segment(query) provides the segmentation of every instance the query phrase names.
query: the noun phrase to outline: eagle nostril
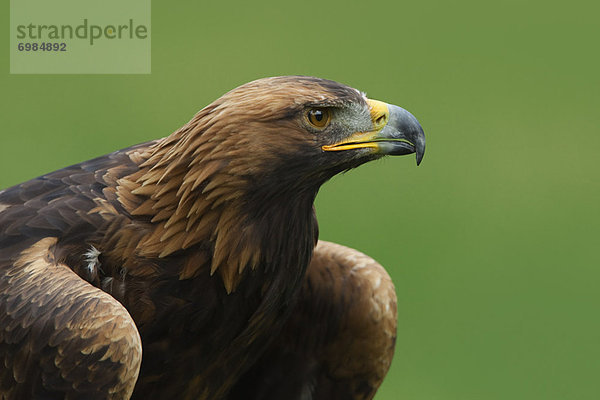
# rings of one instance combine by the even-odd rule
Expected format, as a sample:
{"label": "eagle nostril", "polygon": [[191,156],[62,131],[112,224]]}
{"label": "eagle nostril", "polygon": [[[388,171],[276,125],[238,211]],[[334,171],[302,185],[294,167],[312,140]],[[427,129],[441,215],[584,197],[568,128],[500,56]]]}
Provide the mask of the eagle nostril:
{"label": "eagle nostril", "polygon": [[378,126],[385,125],[387,122],[387,116],[388,115],[384,114],[380,116],[375,120],[375,124]]}

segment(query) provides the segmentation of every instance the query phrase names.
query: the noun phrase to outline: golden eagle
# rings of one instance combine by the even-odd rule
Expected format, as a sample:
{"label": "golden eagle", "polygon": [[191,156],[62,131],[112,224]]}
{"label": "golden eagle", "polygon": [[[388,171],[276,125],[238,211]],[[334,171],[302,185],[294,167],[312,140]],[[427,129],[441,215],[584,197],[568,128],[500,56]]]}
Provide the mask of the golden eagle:
{"label": "golden eagle", "polygon": [[0,192],[0,394],[3,399],[371,399],[389,368],[394,348],[396,328],[396,299],[391,279],[379,264],[360,252],[333,243],[319,242],[313,203],[319,187],[336,174],[387,155],[416,154],[418,164],[424,155],[425,137],[417,120],[402,108],[366,98],[362,92],[335,82],[311,77],[294,76],[260,79],[236,88],[202,109],[183,127],[167,137],[128,148],[44,175]]}

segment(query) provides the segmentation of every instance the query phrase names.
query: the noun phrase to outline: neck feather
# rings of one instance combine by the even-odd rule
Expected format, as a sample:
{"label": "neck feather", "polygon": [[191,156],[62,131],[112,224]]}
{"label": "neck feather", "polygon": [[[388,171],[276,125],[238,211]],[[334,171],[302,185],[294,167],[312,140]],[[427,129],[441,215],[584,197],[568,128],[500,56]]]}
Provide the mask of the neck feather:
{"label": "neck feather", "polygon": [[[219,273],[228,292],[233,291],[247,270],[293,267],[293,254],[286,254],[284,250],[293,251],[299,246],[313,246],[316,242],[317,228],[312,207],[317,188],[309,189],[301,193],[288,193],[284,190],[272,194],[258,193],[249,171],[244,169],[234,146],[218,136],[205,134],[215,125],[204,126],[198,122],[202,112],[188,124],[170,136],[155,143],[143,154],[137,156],[142,160],[139,171],[118,181],[117,197],[122,205],[134,218],[147,221],[146,227],[136,239],[129,239],[127,246],[134,257],[151,258],[163,258],[196,245],[208,246],[212,251],[211,274]],[[304,235],[311,244],[299,243]]]}

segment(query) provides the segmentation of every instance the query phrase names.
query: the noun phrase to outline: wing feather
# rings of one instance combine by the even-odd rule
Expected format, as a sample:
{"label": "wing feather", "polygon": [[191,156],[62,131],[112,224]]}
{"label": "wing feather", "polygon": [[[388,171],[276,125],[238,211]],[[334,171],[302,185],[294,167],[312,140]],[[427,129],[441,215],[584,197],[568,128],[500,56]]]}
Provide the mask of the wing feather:
{"label": "wing feather", "polygon": [[334,243],[319,241],[317,245],[296,305],[287,324],[257,365],[250,370],[232,392],[231,399],[278,399],[282,398],[300,400],[372,399],[389,368],[393,357],[396,334],[397,308],[395,289],[389,275],[379,263],[359,251]]}
{"label": "wing feather", "polygon": [[12,265],[3,265],[0,271],[0,358],[4,367],[0,372],[0,397],[7,400],[25,398],[64,398],[113,399],[129,398],[136,382],[141,360],[141,341],[136,327],[127,310],[111,296],[85,282],[66,266],[53,260],[53,247],[56,243],[56,238],[44,238],[22,251]]}

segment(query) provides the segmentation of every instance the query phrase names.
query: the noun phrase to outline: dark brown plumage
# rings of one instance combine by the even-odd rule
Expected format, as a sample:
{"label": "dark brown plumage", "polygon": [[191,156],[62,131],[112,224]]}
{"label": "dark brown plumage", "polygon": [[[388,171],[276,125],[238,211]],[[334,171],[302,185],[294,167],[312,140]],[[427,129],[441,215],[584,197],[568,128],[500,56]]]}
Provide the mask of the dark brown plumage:
{"label": "dark brown plumage", "polygon": [[396,306],[392,283],[382,267],[362,253],[335,244],[320,242],[312,203],[320,186],[331,176],[387,154],[416,154],[419,163],[424,151],[424,134],[414,117],[398,107],[370,100],[358,91],[334,82],[304,76],[260,79],[233,90],[200,111],[189,123],[168,137],[121,150],[0,191],[0,361],[0,394],[3,399],[66,398],[298,399],[371,399],[390,365],[395,340]]}

